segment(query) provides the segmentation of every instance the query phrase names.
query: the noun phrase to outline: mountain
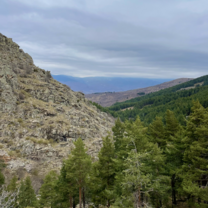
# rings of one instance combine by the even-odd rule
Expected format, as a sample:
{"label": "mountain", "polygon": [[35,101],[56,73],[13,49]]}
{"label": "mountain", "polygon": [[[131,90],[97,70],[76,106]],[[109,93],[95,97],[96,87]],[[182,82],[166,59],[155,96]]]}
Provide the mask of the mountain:
{"label": "mountain", "polygon": [[123,102],[117,103],[108,108],[103,108],[107,112],[111,112],[114,116],[118,116],[123,120],[129,119],[134,120],[139,116],[141,120],[148,124],[154,120],[156,116],[161,116],[159,117],[165,118],[165,114],[167,110],[173,111],[180,123],[185,125],[185,121],[187,117],[190,114],[192,105],[194,100],[199,100],[203,107],[208,108],[208,96],[207,98],[208,90],[208,75],[206,75],[181,84],[152,93],[129,100]]}
{"label": "mountain", "polygon": [[143,96],[143,95],[159,91],[159,90],[171,87],[182,83],[186,82],[193,79],[189,78],[180,78],[182,79],[178,79],[160,84],[155,86],[144,88],[137,89],[121,92],[113,92],[99,93],[89,94],[85,95],[85,97],[93,102],[95,102],[104,107],[107,107],[112,105],[117,102],[121,102],[132,99],[133,98]]}
{"label": "mountain", "polygon": [[0,120],[0,157],[8,164],[4,171],[6,178],[10,178],[14,171],[20,179],[26,175],[30,174],[36,191],[40,186],[42,179],[46,173],[52,169],[61,169],[63,159],[67,157],[72,147],[75,140],[80,137],[84,140],[89,152],[93,157],[97,157],[97,153],[102,145],[102,137],[107,135],[114,124],[114,118],[106,113],[101,112],[86,99],[83,93],[78,92],[74,92],[67,86],[53,79],[49,71],[46,71],[34,65],[32,57],[26,53],[15,43],[4,35],[0,34],[0,111],[1,115]]}
{"label": "mountain", "polygon": [[82,78],[74,77],[63,75],[52,75],[54,79],[55,79],[60,82],[69,86],[72,90],[76,91],[80,91],[86,94],[94,93],[113,92],[117,92],[130,90],[134,89],[147,87],[152,86],[163,83],[164,82],[170,81],[170,79],[155,79],[137,78],[133,78],[113,77],[88,77]]}

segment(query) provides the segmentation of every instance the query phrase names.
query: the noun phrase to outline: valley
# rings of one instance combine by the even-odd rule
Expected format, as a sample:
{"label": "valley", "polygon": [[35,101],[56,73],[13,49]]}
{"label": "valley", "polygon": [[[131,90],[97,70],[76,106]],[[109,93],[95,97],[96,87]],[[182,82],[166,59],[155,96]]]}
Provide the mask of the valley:
{"label": "valley", "polygon": [[[114,104],[119,102],[123,102],[127,100],[130,100],[134,98],[143,96],[143,94],[147,94],[159,91],[159,90],[171,87],[191,80],[190,78],[180,78],[182,79],[178,79],[171,81],[167,82],[157,85],[151,87],[143,88],[132,90],[120,92],[108,93],[103,93],[95,94],[97,93],[91,94],[86,94],[85,97],[93,102],[95,102],[104,107],[108,107]],[[141,94],[142,92],[142,96]]]}

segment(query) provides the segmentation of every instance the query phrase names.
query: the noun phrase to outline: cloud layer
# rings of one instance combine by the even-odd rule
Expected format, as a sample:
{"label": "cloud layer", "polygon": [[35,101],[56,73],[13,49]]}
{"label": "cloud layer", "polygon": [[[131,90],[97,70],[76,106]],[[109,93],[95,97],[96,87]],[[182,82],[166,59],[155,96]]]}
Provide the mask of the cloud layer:
{"label": "cloud layer", "polygon": [[208,0],[182,0],[178,1],[162,0],[91,0],[1,0],[0,5],[0,32],[5,35],[12,38],[16,42],[27,52],[33,57],[35,64],[42,68],[49,70],[54,74],[62,74],[81,77],[100,76],[120,77],[125,76],[131,77],[162,78],[196,77],[208,74]]}

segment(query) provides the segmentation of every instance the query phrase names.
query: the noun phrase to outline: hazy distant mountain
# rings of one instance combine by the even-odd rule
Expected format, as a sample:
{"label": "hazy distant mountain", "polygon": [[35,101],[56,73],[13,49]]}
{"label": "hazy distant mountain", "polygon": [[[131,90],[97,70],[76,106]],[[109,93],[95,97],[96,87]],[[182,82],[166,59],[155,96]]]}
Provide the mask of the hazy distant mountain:
{"label": "hazy distant mountain", "polygon": [[90,77],[82,78],[74,77],[63,75],[52,75],[54,79],[55,79],[60,82],[69,86],[72,90],[76,91],[80,91],[86,94],[94,93],[109,92],[117,92],[131,90],[141,88],[143,88],[156,85],[169,81],[171,81],[171,79],[156,79],[136,78],[129,78],[109,77]]}

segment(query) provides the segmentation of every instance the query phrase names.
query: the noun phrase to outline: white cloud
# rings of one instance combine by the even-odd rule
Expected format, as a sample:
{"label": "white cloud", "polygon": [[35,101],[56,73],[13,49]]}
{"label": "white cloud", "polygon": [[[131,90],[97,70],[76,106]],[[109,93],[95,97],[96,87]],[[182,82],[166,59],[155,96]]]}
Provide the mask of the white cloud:
{"label": "white cloud", "polygon": [[62,73],[74,76],[115,76],[171,78],[186,77],[193,77],[207,74],[208,56],[208,25],[207,21],[208,15],[208,1],[204,0],[194,0],[190,1],[186,0],[177,1],[167,0],[97,0],[23,0],[2,0],[0,3],[0,32],[10,37],[32,56],[37,65],[51,71],[55,74]]}

